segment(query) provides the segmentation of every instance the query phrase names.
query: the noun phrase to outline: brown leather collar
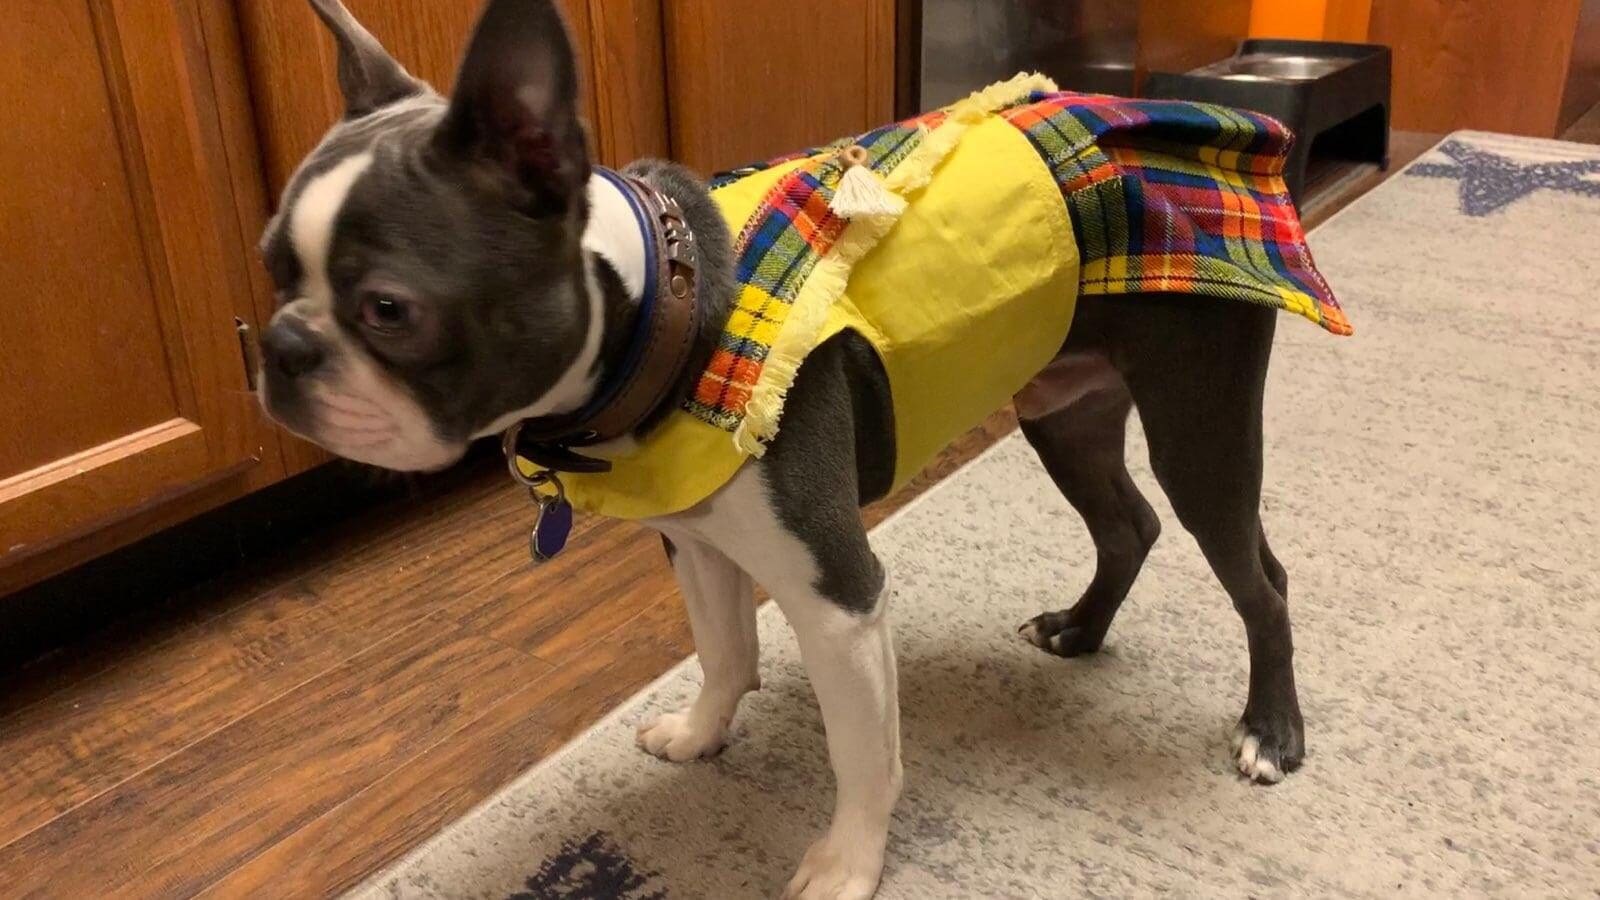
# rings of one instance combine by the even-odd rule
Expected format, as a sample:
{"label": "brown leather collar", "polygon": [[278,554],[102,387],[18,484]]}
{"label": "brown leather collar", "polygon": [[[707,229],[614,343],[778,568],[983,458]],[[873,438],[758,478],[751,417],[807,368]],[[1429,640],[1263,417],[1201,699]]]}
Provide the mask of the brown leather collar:
{"label": "brown leather collar", "polygon": [[672,398],[692,357],[705,312],[698,296],[696,239],[676,201],[634,176],[598,167],[597,172],[620,188],[629,200],[646,236],[647,281],[634,332],[623,360],[585,408],[568,415],[525,420],[511,427],[504,437],[504,447],[547,471],[589,473],[609,471],[611,462],[575,451],[627,436],[641,426],[649,416]]}

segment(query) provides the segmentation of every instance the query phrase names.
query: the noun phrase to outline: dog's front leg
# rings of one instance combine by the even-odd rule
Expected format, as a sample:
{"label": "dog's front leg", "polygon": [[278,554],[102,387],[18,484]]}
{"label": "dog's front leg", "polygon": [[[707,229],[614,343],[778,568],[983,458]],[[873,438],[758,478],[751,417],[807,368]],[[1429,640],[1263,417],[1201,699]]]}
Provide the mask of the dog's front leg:
{"label": "dog's front leg", "polygon": [[864,900],[874,894],[881,874],[890,818],[902,784],[896,666],[887,614],[887,589],[881,592],[869,613],[848,611],[804,584],[773,587],[778,603],[797,634],[803,659],[822,711],[830,758],[837,782],[833,819],[826,834],[811,846],[785,892],[785,897],[823,900]]}
{"label": "dog's front leg", "polygon": [[749,466],[704,507],[680,523],[728,555],[773,595],[797,636],[803,660],[822,711],[829,753],[837,782],[833,819],[826,833],[809,848],[783,896],[803,900],[865,900],[874,894],[881,876],[890,817],[902,784],[896,670],[888,619],[886,583],[849,496],[814,497],[802,512],[808,516],[804,539],[773,507],[773,495],[756,466]]}
{"label": "dog's front leg", "polygon": [[731,722],[743,694],[759,688],[759,649],[752,582],[749,576],[717,549],[690,536],[669,537],[669,552],[684,600],[704,678],[700,693],[688,709],[660,715],[638,728],[638,745],[655,756],[677,762],[715,755],[725,744]]}

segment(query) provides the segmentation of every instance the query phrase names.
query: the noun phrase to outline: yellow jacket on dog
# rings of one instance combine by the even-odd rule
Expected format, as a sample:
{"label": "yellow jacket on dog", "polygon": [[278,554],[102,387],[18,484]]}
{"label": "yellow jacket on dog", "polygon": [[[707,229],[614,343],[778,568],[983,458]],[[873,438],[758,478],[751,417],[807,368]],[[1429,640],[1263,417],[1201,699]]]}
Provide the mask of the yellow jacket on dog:
{"label": "yellow jacket on dog", "polygon": [[[1005,403],[1051,360],[1065,341],[1079,293],[1178,291],[1265,303],[1301,313],[1339,333],[1349,328],[1311,262],[1280,175],[1288,139],[1274,121],[1212,107],[1060,94],[1041,76],[1018,76],[948,109],[737,176],[712,191],[735,239],[739,294],[716,353],[688,402],[627,451],[608,455],[614,467],[607,473],[563,475],[567,495],[577,509],[641,520],[683,511],[710,496],[779,431],[784,397],[807,354],[836,333],[854,329],[877,349],[887,374],[894,408],[897,487],[905,483],[941,448]],[[1193,215],[1195,197],[1215,197],[1216,221]],[[1153,130],[1122,146],[1142,115]],[[1173,152],[1173,134],[1190,136],[1189,150]]]}

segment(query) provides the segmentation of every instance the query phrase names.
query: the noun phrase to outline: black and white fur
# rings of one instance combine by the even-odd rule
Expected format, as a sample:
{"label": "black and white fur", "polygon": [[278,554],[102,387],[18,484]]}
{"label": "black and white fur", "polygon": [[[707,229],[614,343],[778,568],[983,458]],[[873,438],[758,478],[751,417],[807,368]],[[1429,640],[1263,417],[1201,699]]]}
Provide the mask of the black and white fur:
{"label": "black and white fur", "polygon": [[[311,0],[340,43],[339,77],[349,109],[290,181],[261,246],[283,303],[263,337],[262,404],[276,420],[341,455],[398,470],[432,469],[452,464],[472,441],[524,418],[578,409],[610,374],[630,333],[643,280],[642,240],[630,213],[594,178],[577,109],[574,54],[552,0],[491,0],[448,100],[409,76],[336,0]],[[659,757],[682,762],[720,751],[741,697],[759,685],[753,585],[765,585],[795,629],[823,714],[838,789],[832,823],[805,855],[784,896],[863,899],[874,894],[882,868],[889,820],[901,788],[896,676],[884,571],[869,545],[857,508],[887,491],[893,475],[893,408],[885,375],[870,345],[846,333],[809,355],[788,398],[782,428],[763,458],[746,465],[720,492],[689,512],[649,523],[666,536],[706,678],[694,704],[641,726],[639,745]],[[1090,531],[1097,551],[1096,574],[1077,604],[1023,624],[1026,639],[1062,657],[1097,651],[1160,528],[1123,465],[1127,414],[1139,408],[1156,476],[1245,621],[1251,660],[1248,699],[1233,742],[1238,769],[1257,782],[1275,782],[1302,761],[1303,728],[1294,685],[1285,573],[1268,547],[1260,519],[1262,395],[1276,313],[1243,303],[1150,295],[1123,300],[1083,297],[1061,356],[1016,398],[1025,434]],[[680,202],[700,241],[702,301],[714,312],[700,351],[707,355],[733,294],[729,235],[702,182],[675,164],[644,161],[630,170]]]}

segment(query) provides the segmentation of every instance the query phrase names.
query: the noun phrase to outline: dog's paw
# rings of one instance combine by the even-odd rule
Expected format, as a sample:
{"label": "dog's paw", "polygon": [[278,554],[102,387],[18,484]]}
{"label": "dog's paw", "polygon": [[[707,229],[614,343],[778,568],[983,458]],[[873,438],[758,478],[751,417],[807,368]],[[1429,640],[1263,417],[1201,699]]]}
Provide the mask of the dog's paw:
{"label": "dog's paw", "polygon": [[1065,657],[1073,657],[1097,652],[1101,647],[1107,628],[1093,623],[1079,622],[1072,610],[1060,612],[1049,612],[1038,615],[1018,628],[1019,634],[1032,645],[1051,653]]}
{"label": "dog's paw", "polygon": [[726,723],[706,723],[697,721],[689,709],[662,714],[640,726],[636,736],[638,746],[656,757],[675,762],[682,762],[713,756],[720,752],[727,743],[728,731]]}
{"label": "dog's paw", "polygon": [[1240,774],[1258,784],[1276,784],[1301,765],[1303,754],[1303,738],[1296,736],[1292,727],[1268,728],[1253,726],[1242,720],[1233,732],[1232,747],[1235,764]]}
{"label": "dog's paw", "polygon": [[828,834],[814,843],[807,851],[797,871],[782,894],[783,900],[869,900],[876,892],[883,868],[884,854],[882,841],[863,840],[861,836],[831,830]]}

